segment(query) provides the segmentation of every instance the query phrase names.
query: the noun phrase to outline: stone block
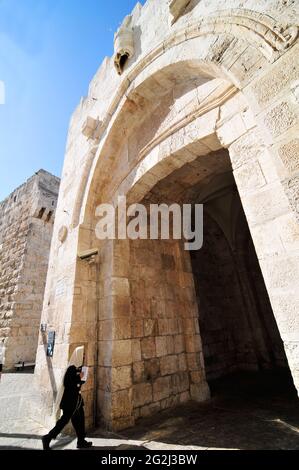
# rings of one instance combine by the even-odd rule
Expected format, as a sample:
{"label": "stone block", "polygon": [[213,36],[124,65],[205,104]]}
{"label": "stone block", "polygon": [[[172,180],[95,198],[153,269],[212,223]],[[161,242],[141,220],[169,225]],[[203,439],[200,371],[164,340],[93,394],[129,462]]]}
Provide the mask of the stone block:
{"label": "stone block", "polygon": [[110,277],[105,283],[104,288],[111,294],[109,295],[114,295],[123,297],[127,297],[130,296],[130,288],[129,281],[127,278],[117,277]]}
{"label": "stone block", "polygon": [[201,351],[201,345],[200,336],[198,335],[185,335],[186,352],[189,353],[195,353]]}
{"label": "stone block", "polygon": [[170,356],[172,355],[168,356],[161,357],[160,361],[160,365],[161,373],[162,376],[171,374],[175,373],[178,369],[178,358],[176,355]]}
{"label": "stone block", "polygon": [[143,383],[141,384],[137,384],[133,386],[133,406],[136,407],[142,406],[152,402],[153,398],[152,387],[152,385],[148,383]]}
{"label": "stone block", "polygon": [[242,202],[246,217],[250,225],[261,224],[267,221],[275,218],[289,211],[289,203],[285,193],[281,184],[278,182],[258,190],[253,194],[247,194],[242,196]]}
{"label": "stone block", "polygon": [[143,323],[143,326],[144,336],[155,336],[157,333],[157,320],[153,319],[145,319]]}
{"label": "stone block", "polygon": [[275,221],[276,228],[276,232],[279,236],[282,244],[284,248],[287,252],[291,252],[295,251],[299,249],[299,223],[293,213],[289,213],[282,216]]}
{"label": "stone block", "polygon": [[107,423],[109,428],[113,431],[115,432],[124,430],[133,427],[135,423],[135,419],[133,414],[130,416],[120,417],[118,416],[113,419],[109,422]]}
{"label": "stone block", "polygon": [[126,390],[119,391],[111,394],[111,415],[112,419],[127,417],[130,417],[132,414],[132,403],[133,393],[131,388]]}
{"label": "stone block", "polygon": [[147,417],[155,414],[159,412],[161,408],[161,406],[159,402],[158,403],[154,403],[149,405],[143,406],[140,410],[139,416],[142,417]]}
{"label": "stone block", "polygon": [[159,378],[154,382],[153,387],[153,400],[154,402],[159,401],[168,397],[171,393],[171,379],[172,378],[169,376]]}
{"label": "stone block", "polygon": [[185,391],[189,390],[190,385],[189,380],[189,374],[186,372],[181,372],[179,373],[173,374],[171,377],[171,384],[172,390],[174,394],[178,394]]}
{"label": "stone block", "polygon": [[187,362],[186,355],[184,354],[179,354],[178,357],[178,369],[179,371],[183,371],[187,370]]}
{"label": "stone block", "polygon": [[296,342],[299,336],[299,317],[297,314],[299,306],[299,296],[297,291],[291,296],[287,293],[283,292],[279,292],[271,294],[271,303],[280,334],[283,340],[287,342]]}
{"label": "stone block", "polygon": [[141,340],[141,348],[142,358],[144,359],[148,359],[152,358],[156,356],[156,351],[155,338],[153,337],[148,337],[150,338],[145,338]]}
{"label": "stone block", "polygon": [[186,356],[187,360],[188,370],[193,371],[195,370],[196,371],[201,368],[200,356],[198,354],[194,353],[187,353]]}
{"label": "stone block", "polygon": [[130,318],[122,316],[113,320],[113,335],[114,339],[126,339],[131,338],[132,331],[131,326],[131,322]]}
{"label": "stone block", "polygon": [[176,335],[173,337],[174,347],[174,352],[177,354],[179,354],[185,351],[185,342],[184,335]]}
{"label": "stone block", "polygon": [[279,257],[278,259],[273,257],[269,259],[261,260],[260,262],[266,285],[270,289],[287,289],[291,292],[297,292],[297,284],[299,277],[299,256],[285,256],[283,257]]}
{"label": "stone block", "polygon": [[285,55],[279,59],[263,77],[256,81],[252,87],[252,90],[260,106],[266,105],[268,103],[289,87],[294,80],[298,80],[299,72],[299,64],[297,50],[298,52],[298,45],[293,48],[291,53]]}
{"label": "stone block", "polygon": [[141,355],[141,343],[139,339],[134,340],[132,340],[132,361],[134,362],[132,363],[141,361],[142,356]]}
{"label": "stone block", "polygon": [[286,143],[285,143],[278,148],[278,153],[283,163],[289,172],[299,171],[299,139],[295,138]]}
{"label": "stone block", "polygon": [[140,361],[141,362],[134,362],[133,367],[133,382],[136,383],[144,382],[145,381],[145,377],[144,362]]}
{"label": "stone block", "polygon": [[206,381],[203,380],[201,383],[191,384],[190,385],[190,395],[192,400],[198,401],[200,402],[205,401],[210,399],[210,392],[209,387]]}
{"label": "stone block", "polygon": [[277,105],[270,111],[268,111],[264,118],[264,123],[269,129],[271,133],[274,137],[279,135],[286,131],[297,123],[297,119],[295,114],[291,106],[288,102],[284,101]]}
{"label": "stone block", "polygon": [[260,165],[257,160],[245,164],[238,168],[234,171],[234,175],[238,188],[240,195],[245,194],[256,189],[264,187],[267,183],[266,181]]}
{"label": "stone block", "polygon": [[247,128],[240,114],[237,114],[230,119],[229,122],[224,123],[217,128],[217,135],[221,144],[225,147],[229,146],[247,132]]}
{"label": "stone block", "polygon": [[191,397],[190,396],[190,392],[188,391],[186,391],[180,394],[180,403],[185,403],[189,401],[190,401]]}
{"label": "stone block", "polygon": [[[123,366],[132,364],[132,341],[130,340],[114,340],[112,346],[112,365],[115,367]],[[108,343],[106,347],[109,347]]]}
{"label": "stone block", "polygon": [[265,148],[264,137],[260,131],[256,129],[252,129],[239,138],[233,143],[229,146],[229,152],[232,165],[234,170],[239,167],[246,163],[250,163],[257,158],[259,154],[263,152]]}
{"label": "stone block", "polygon": [[145,377],[147,381],[151,381],[155,380],[159,375],[160,377],[160,364],[159,359],[152,359],[144,361],[144,371]]}
{"label": "stone block", "polygon": [[113,348],[112,341],[99,341],[99,355],[98,362],[100,366],[111,367],[113,359],[112,358],[113,353],[112,352]]}
{"label": "stone block", "polygon": [[174,340],[172,336],[158,336],[155,338],[156,344],[156,351],[157,357],[165,356],[174,353]]}
{"label": "stone block", "polygon": [[132,385],[132,370],[131,366],[127,366],[123,367],[111,368],[111,388],[112,392],[113,392],[130,388]]}
{"label": "stone block", "polygon": [[140,338],[144,336],[143,324],[143,320],[133,320],[132,323],[132,337],[135,338]]}

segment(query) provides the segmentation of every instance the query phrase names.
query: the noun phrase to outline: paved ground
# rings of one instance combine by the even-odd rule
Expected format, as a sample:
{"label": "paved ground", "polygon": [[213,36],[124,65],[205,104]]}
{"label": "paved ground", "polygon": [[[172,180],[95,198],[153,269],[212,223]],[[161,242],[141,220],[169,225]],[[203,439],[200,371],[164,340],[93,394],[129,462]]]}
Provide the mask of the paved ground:
{"label": "paved ground", "polygon": [[[169,411],[163,412],[154,417],[143,419],[132,429],[116,434],[99,429],[88,437],[93,440],[96,449],[116,449],[120,450],[133,448],[162,450],[169,449],[195,449],[199,450],[214,449],[299,449],[299,401],[289,378],[282,374],[267,373],[262,376],[255,374],[240,374],[232,378],[219,381],[213,384],[211,401],[204,404],[191,403]],[[40,437],[46,430],[24,416],[23,409],[24,399],[33,393],[31,388],[32,374],[7,374],[2,376],[0,387],[0,449],[41,449]],[[71,437],[63,437],[53,443],[53,449],[75,449],[76,441]]]}

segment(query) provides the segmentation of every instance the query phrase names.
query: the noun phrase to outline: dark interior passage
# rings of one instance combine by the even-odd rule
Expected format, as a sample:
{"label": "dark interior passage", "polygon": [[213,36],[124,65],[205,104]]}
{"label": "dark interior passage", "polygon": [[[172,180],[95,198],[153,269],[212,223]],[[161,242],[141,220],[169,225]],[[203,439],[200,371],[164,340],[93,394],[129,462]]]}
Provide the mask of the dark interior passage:
{"label": "dark interior passage", "polygon": [[287,362],[282,342],[272,310],[255,250],[238,193],[235,186],[231,186],[226,192],[204,204],[204,244],[201,250],[191,252],[191,257],[199,309],[199,321],[204,353],[207,378],[208,382],[223,377],[238,371],[243,371],[288,368]]}

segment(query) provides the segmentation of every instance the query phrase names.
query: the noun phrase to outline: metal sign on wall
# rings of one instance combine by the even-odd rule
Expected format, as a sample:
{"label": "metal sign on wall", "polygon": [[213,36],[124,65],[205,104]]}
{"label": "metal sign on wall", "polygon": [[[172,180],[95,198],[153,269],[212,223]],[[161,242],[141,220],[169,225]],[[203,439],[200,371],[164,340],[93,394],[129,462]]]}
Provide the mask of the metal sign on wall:
{"label": "metal sign on wall", "polygon": [[49,331],[48,335],[47,350],[47,356],[49,357],[53,357],[55,341],[55,331]]}

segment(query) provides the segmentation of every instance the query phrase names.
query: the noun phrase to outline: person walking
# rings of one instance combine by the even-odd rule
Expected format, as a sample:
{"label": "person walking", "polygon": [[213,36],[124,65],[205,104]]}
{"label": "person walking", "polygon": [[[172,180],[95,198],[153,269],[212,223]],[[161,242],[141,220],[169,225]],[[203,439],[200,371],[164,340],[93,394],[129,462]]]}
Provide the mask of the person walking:
{"label": "person walking", "polygon": [[5,360],[5,339],[2,339],[0,342],[0,382],[1,380],[2,371]]}
{"label": "person walking", "polygon": [[60,408],[62,409],[63,413],[53,429],[46,435],[42,437],[43,450],[50,450],[50,444],[51,440],[56,438],[58,435],[68,423],[71,420],[73,426],[76,432],[77,438],[77,449],[85,449],[91,447],[92,443],[85,440],[86,435],[85,432],[85,426],[84,403],[81,393],[81,386],[85,383],[82,379],[83,375],[81,366],[78,368],[74,365],[70,365],[65,374],[63,383],[64,387],[64,392],[60,404]]}

